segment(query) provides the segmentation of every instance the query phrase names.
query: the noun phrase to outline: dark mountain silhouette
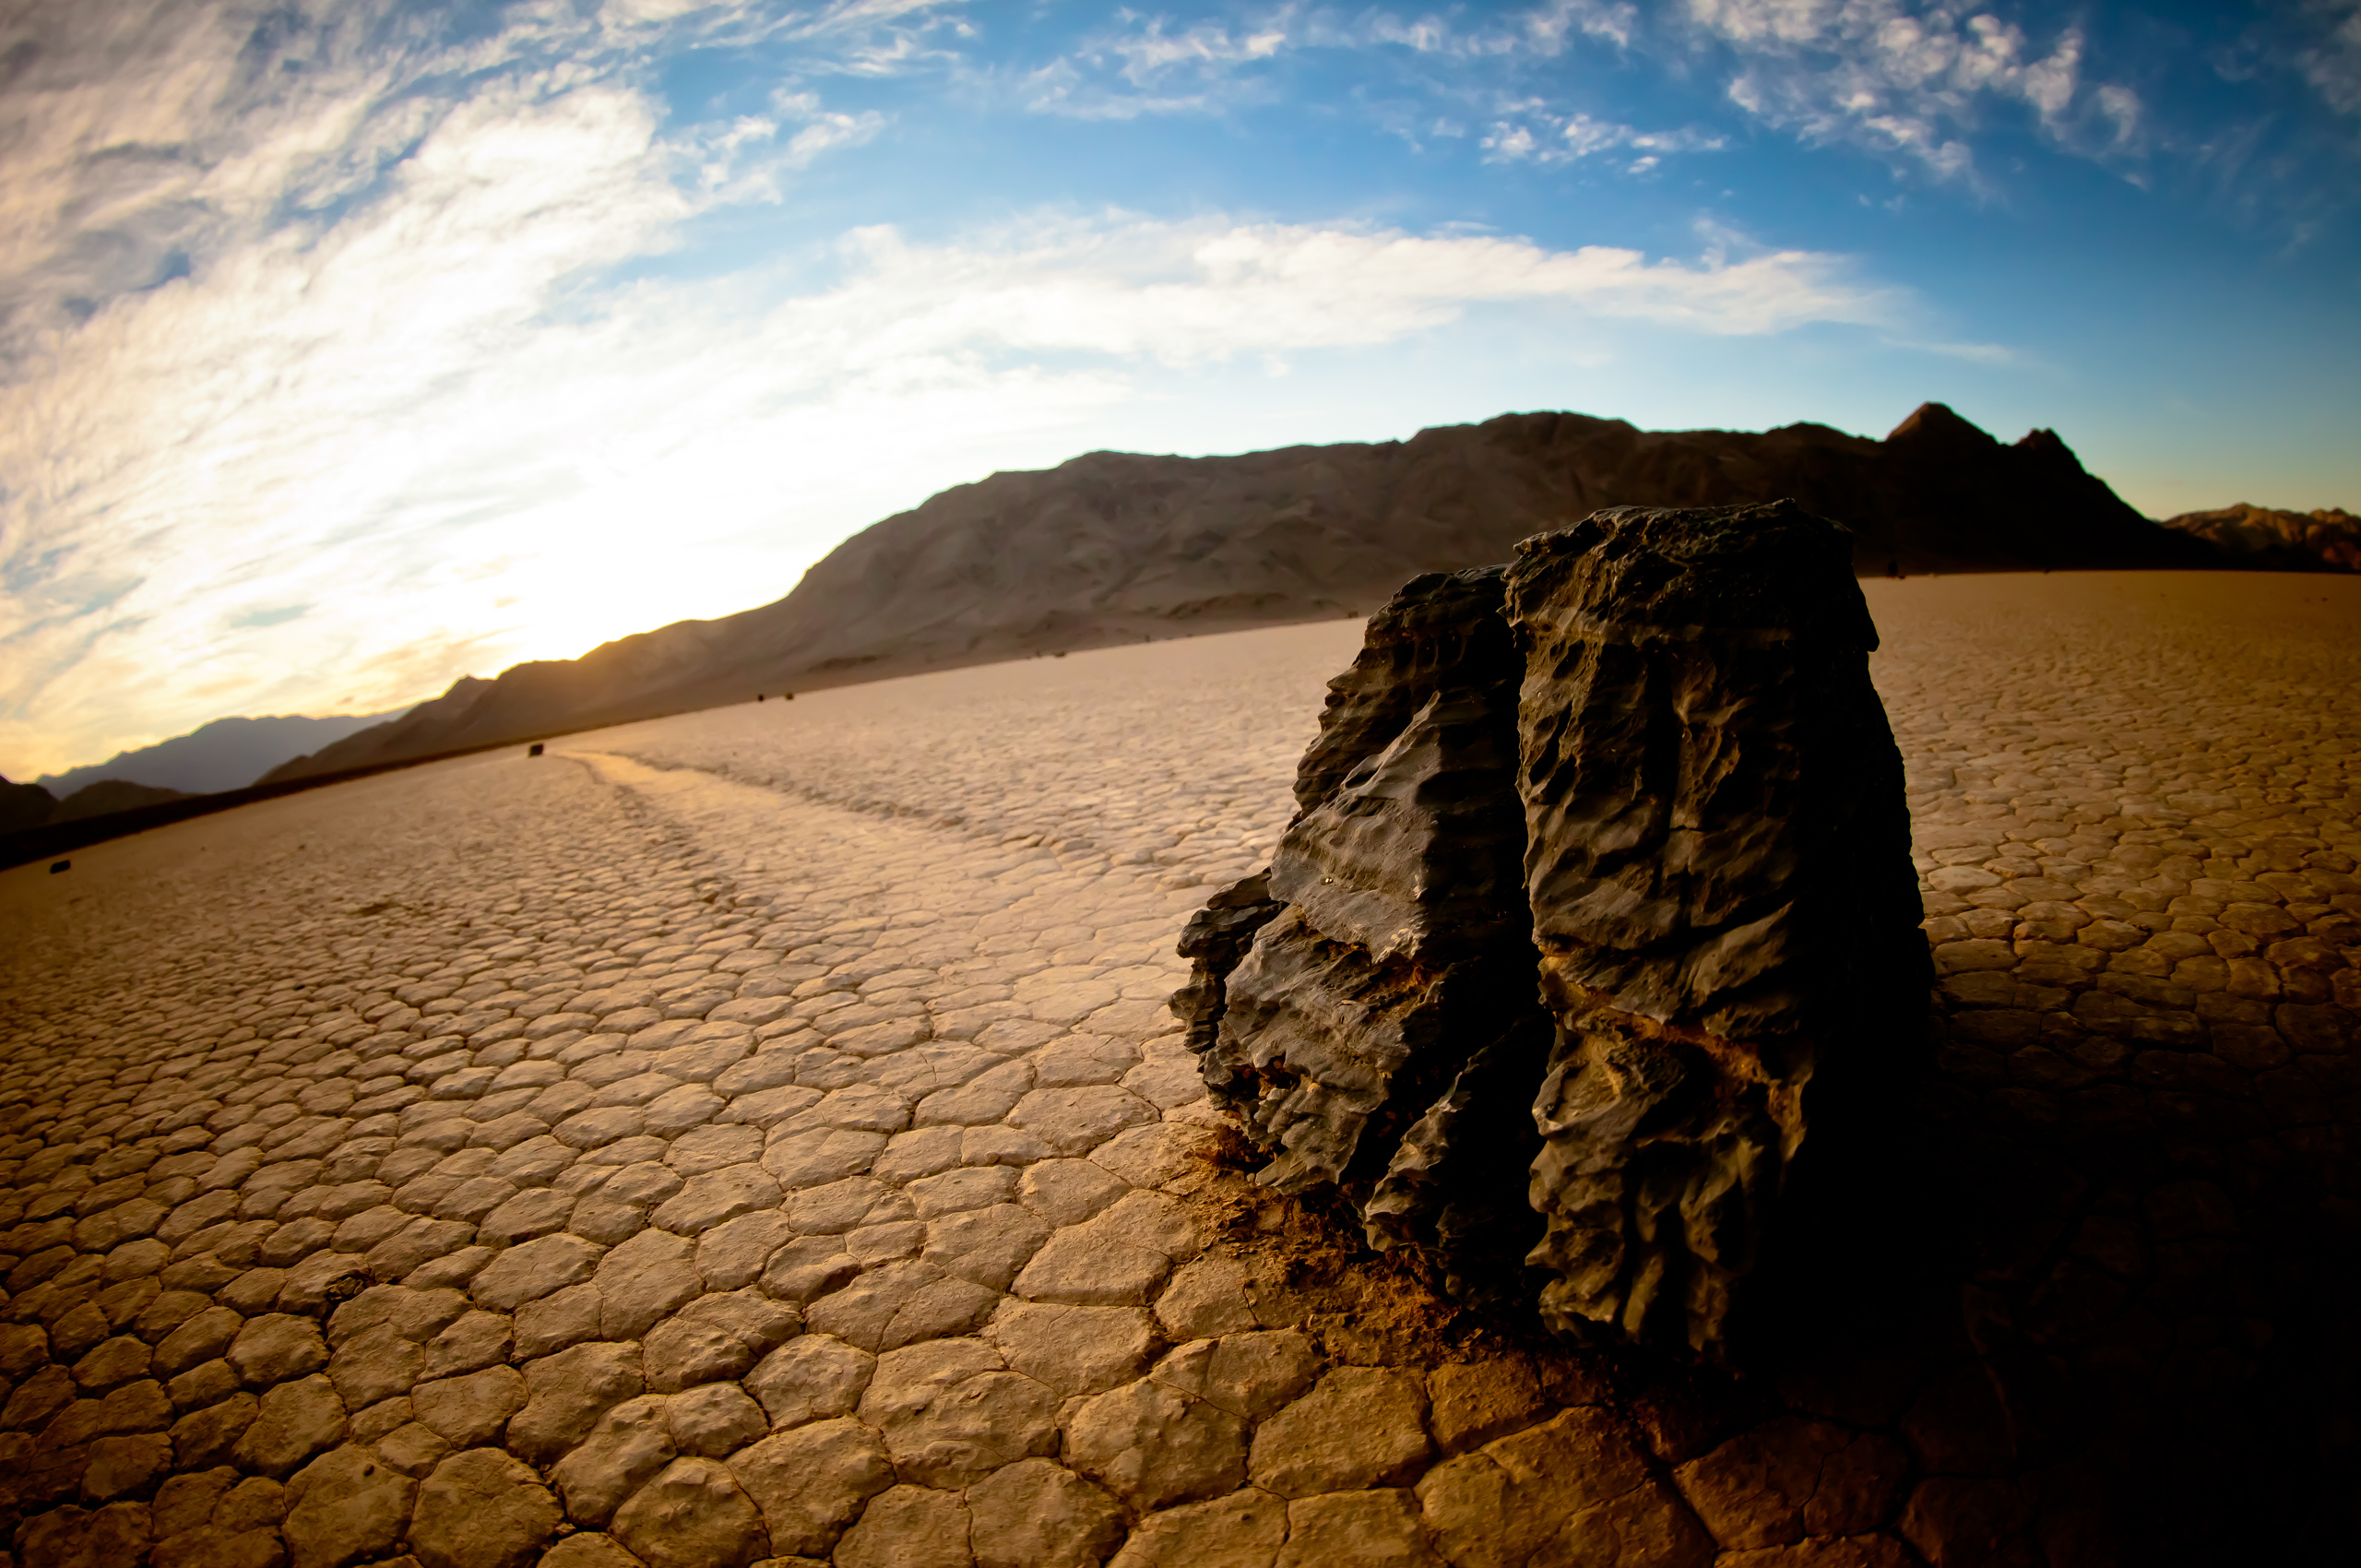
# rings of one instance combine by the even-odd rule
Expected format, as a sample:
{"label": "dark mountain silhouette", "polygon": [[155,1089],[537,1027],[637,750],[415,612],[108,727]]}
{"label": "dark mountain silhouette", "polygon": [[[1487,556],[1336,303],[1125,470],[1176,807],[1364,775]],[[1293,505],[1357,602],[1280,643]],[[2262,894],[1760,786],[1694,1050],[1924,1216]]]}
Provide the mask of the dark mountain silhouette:
{"label": "dark mountain silhouette", "polygon": [[1880,442],[1805,423],[1762,433],[1641,431],[1622,421],[1537,412],[1422,432],[1406,442],[1308,446],[1204,459],[1094,452],[1046,471],[1003,473],[948,491],[846,540],[779,601],[719,620],[682,622],[605,644],[575,660],[522,663],[489,682],[469,678],[397,722],[362,731],[274,772],[289,778],[811,687],[1050,651],[1370,612],[1412,575],[1508,559],[1517,539],[1565,526],[1606,505],[1710,505],[1790,498],[1856,530],[1856,568],[1864,574],[2222,565],[2223,557],[2206,542],[2160,528],[2127,505],[2047,429],[2005,445],[1941,405],[1927,403]]}
{"label": "dark mountain silhouette", "polygon": [[187,793],[208,793],[244,787],[288,760],[386,721],[394,715],[382,713],[316,718],[299,716],[238,717],[216,719],[189,733],[140,749],[121,753],[106,762],[75,768],[36,780],[54,796],[64,796],[101,780],[115,780]]}
{"label": "dark mountain silhouette", "polygon": [[0,778],[0,834],[40,826],[49,822],[55,812],[56,799],[46,790],[33,784],[16,784]]}
{"label": "dark mountain silhouette", "polygon": [[187,798],[186,792],[107,778],[85,786],[60,799],[41,785],[18,785],[0,778],[0,834],[115,814],[142,806]]}

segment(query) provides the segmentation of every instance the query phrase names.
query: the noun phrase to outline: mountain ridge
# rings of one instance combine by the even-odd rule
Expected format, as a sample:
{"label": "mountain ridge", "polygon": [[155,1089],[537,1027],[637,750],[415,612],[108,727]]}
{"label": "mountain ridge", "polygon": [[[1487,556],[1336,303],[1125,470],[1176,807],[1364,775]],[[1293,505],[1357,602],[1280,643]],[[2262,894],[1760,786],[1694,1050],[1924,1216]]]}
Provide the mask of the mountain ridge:
{"label": "mountain ridge", "polygon": [[842,541],[779,600],[715,620],[681,622],[611,641],[573,660],[528,661],[486,681],[471,676],[395,723],[359,732],[265,776],[273,781],[647,717],[777,692],[1150,637],[1366,613],[1412,575],[1507,559],[1518,539],[1566,526],[1605,505],[1713,505],[1790,498],[1854,529],[1858,573],[2225,566],[2218,547],[2145,518],[2084,469],[2067,444],[2045,428],[2006,445],[1940,403],[1926,403],[1880,441],[1805,422],[1760,433],[1643,431],[1622,421],[1547,410],[1421,431],[1406,441],[1302,445],[1212,458],[1091,452],[1048,469],[1003,472],[946,490]]}
{"label": "mountain ridge", "polygon": [[91,784],[113,781],[188,794],[211,793],[244,787],[287,761],[398,716],[402,709],[372,714],[317,717],[298,715],[239,716],[213,719],[188,732],[148,746],[121,752],[109,760],[42,776],[32,782],[61,800]]}
{"label": "mountain ridge", "polygon": [[2181,514],[2163,520],[2162,526],[2198,538],[2264,569],[2314,572],[2361,572],[2361,517],[2341,508],[2318,508],[2308,513],[2260,506],[2242,502],[2228,507]]}

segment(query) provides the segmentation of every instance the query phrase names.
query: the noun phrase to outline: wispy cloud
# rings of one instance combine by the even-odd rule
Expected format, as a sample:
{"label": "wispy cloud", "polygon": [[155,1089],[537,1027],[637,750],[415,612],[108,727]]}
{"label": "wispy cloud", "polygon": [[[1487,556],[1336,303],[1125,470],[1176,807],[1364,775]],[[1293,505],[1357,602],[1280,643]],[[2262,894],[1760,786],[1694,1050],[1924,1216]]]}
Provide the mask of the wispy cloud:
{"label": "wispy cloud", "polygon": [[1979,9],[1939,0],[1689,0],[1689,18],[1699,38],[1726,46],[1738,64],[1727,86],[1731,101],[1766,123],[1817,141],[1852,143],[1949,179],[1974,180],[1976,171],[1972,136],[1996,105],[2027,112],[2051,140],[2086,151],[2102,151],[2127,143],[2137,131],[2142,106],[2129,87],[2084,81],[2084,34],[2070,25],[2038,44],[2020,27]]}
{"label": "wispy cloud", "polygon": [[2316,38],[2296,52],[2296,62],[2304,77],[2331,109],[2342,114],[2361,115],[2361,0],[2316,0],[2303,9],[2319,29]]}
{"label": "wispy cloud", "polygon": [[[1379,8],[1348,11],[1299,3],[1255,8],[1224,18],[1180,21],[1165,15],[1121,12],[1113,25],[1090,32],[1071,50],[1030,71],[1024,79],[1025,99],[1034,110],[1084,118],[1129,119],[1149,114],[1220,112],[1270,100],[1274,91],[1273,71],[1295,58],[1390,51],[1447,66],[1479,65],[1490,70],[1557,59],[1583,42],[1618,49],[1631,42],[1638,24],[1634,6],[1596,0],[1548,0],[1537,6],[1495,12],[1452,9],[1407,15]],[[1421,84],[1430,90],[1453,96],[1459,89],[1446,81]]]}
{"label": "wispy cloud", "polygon": [[472,667],[556,654],[680,615],[730,612],[780,589],[856,516],[831,497],[869,498],[913,472],[912,431],[927,432],[923,471],[955,477],[1013,431],[1061,427],[1139,397],[1141,372],[1261,374],[1265,358],[1400,343],[1493,304],[1559,310],[1571,340],[1585,320],[1645,322],[1699,334],[1764,334],[1820,322],[1885,324],[1907,306],[1833,255],[1792,251],[1665,258],[1611,246],[1559,250],[1516,238],[1111,214],[1043,218],[929,244],[878,227],[845,237],[836,282],[815,290],[772,270],[688,287],[648,281],[582,291],[604,264],[663,249],[697,208],[645,101],[611,85],[482,95],[438,123],[373,205],[325,232],[286,236],[107,306],[0,398],[0,471],[10,473],[0,742],[21,768],[51,768],[148,737],[192,707],[389,706]]}
{"label": "wispy cloud", "polygon": [[1664,157],[1674,154],[1719,150],[1726,145],[1725,137],[1693,128],[1651,132],[1582,113],[1558,113],[1538,100],[1507,104],[1481,143],[1487,160],[1504,162],[1567,163],[1608,154],[1631,153],[1627,168],[1640,173],[1656,166]]}

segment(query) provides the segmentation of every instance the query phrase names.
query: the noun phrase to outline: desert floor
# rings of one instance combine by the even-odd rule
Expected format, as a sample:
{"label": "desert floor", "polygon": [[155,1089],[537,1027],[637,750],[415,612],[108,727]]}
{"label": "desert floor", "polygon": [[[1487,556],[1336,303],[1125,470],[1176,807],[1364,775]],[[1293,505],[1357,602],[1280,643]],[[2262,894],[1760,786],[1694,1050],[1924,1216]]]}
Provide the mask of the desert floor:
{"label": "desert floor", "polygon": [[0,1497],[19,1563],[559,1565],[1227,1563],[1931,1564],[2319,1560],[2353,1539],[2361,984],[2361,578],[2153,574],[1922,579],[1866,584],[1886,643],[1872,663],[1904,749],[1939,987],[1926,1091],[1896,1108],[1892,1181],[1778,1346],[1742,1377],[1558,1345],[1464,1314],[1241,1180],[1165,1013],[1179,926],[1210,889],[1260,865],[1287,817],[1292,768],[1360,628],[1342,622],[1004,664],[737,707],[378,777],[202,819],[0,874]]}

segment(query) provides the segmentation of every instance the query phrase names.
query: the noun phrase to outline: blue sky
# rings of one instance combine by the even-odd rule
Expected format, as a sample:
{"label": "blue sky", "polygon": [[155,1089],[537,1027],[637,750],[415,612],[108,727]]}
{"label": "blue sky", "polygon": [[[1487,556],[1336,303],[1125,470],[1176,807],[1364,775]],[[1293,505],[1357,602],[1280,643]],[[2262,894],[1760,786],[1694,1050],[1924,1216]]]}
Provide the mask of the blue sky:
{"label": "blue sky", "polygon": [[0,24],[0,769],[17,778],[100,758],[228,713],[379,709],[528,657],[569,657],[619,634],[768,601],[845,534],[952,483],[1105,447],[1190,453],[1406,435],[1423,425],[1555,406],[1662,427],[1763,427],[1808,418],[1873,435],[1937,398],[2008,439],[2047,424],[2152,515],[2231,503],[2361,505],[2361,0],[2220,6],[1975,7],[1904,0],[1742,0],[1483,6],[863,3],[814,6],[635,0],[458,6],[84,1]]}

